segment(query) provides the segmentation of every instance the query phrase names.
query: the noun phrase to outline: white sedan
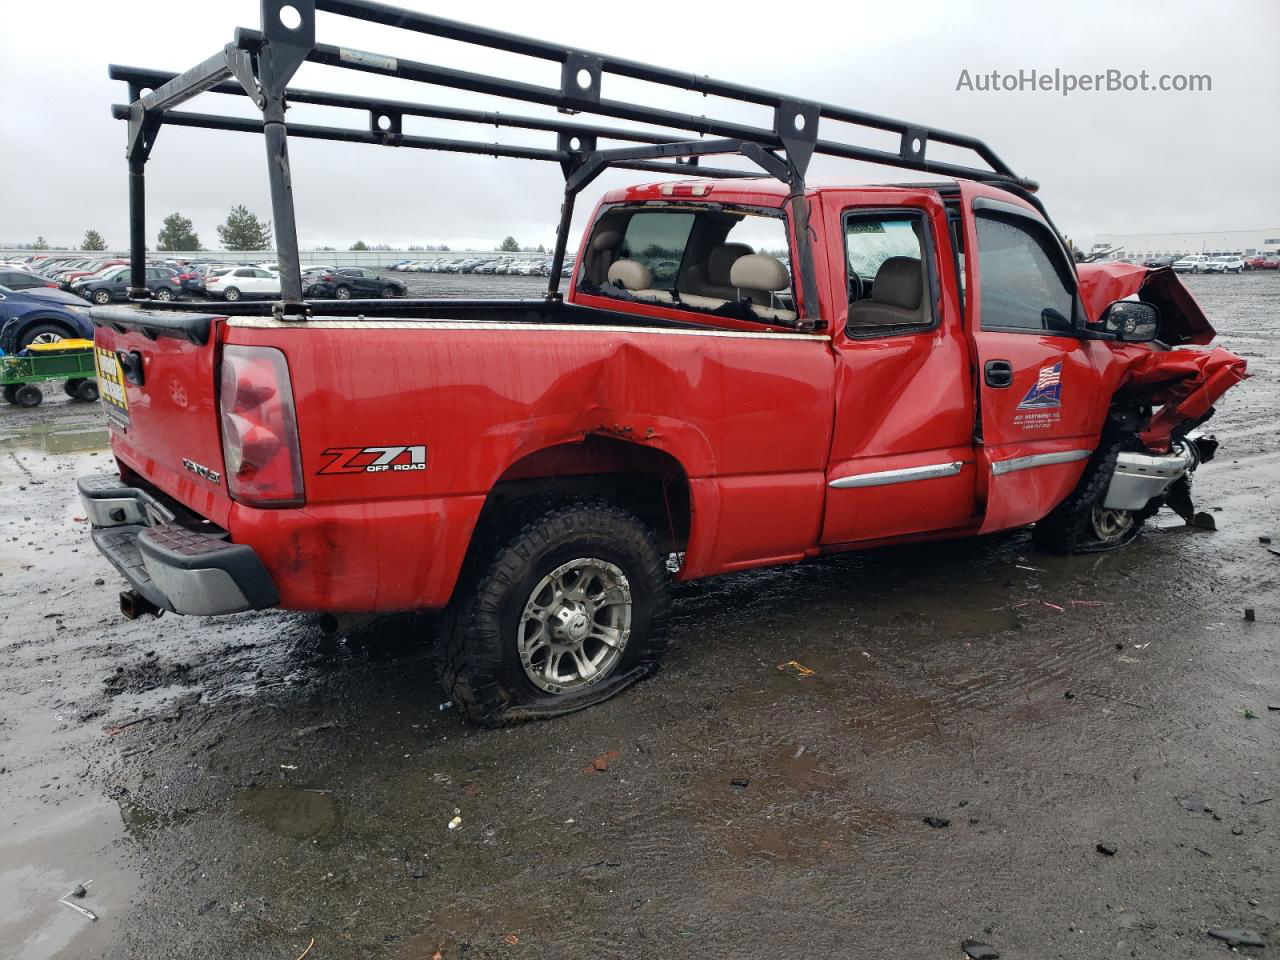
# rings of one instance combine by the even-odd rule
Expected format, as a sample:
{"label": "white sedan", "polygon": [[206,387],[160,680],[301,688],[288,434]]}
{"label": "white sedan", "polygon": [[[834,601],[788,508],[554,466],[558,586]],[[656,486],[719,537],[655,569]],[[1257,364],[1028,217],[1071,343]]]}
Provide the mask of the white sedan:
{"label": "white sedan", "polygon": [[209,273],[205,281],[205,288],[210,296],[216,296],[232,302],[245,298],[262,297],[279,297],[281,290],[279,275],[259,267],[236,267]]}

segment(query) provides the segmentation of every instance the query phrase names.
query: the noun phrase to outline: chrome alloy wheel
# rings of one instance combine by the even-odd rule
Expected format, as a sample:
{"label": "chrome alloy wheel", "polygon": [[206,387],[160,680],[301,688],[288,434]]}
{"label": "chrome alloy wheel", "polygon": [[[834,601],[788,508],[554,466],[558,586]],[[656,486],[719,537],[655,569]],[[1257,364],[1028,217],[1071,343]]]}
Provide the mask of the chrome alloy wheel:
{"label": "chrome alloy wheel", "polygon": [[596,684],[611,674],[621,660],[630,634],[632,603],[630,584],[620,567],[596,558],[579,558],[559,566],[544,577],[532,591],[521,617],[517,638],[518,653],[527,676],[540,689],[557,695]]}
{"label": "chrome alloy wheel", "polygon": [[1100,505],[1095,505],[1092,510],[1091,523],[1093,531],[1098,540],[1104,543],[1113,543],[1121,539],[1130,531],[1134,524],[1134,520],[1132,512],[1128,510],[1106,508]]}

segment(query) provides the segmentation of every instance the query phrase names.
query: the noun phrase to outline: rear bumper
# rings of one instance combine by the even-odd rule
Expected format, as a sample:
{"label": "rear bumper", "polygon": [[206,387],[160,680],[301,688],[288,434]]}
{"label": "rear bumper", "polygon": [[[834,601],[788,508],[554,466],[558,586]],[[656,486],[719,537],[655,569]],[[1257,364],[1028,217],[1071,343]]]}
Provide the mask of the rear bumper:
{"label": "rear bumper", "polygon": [[95,545],[139,594],[160,609],[191,615],[216,615],[278,606],[279,592],[253,548],[229,542],[226,532],[191,515],[183,515],[145,490],[124,486],[118,476],[104,475],[78,479],[77,488],[87,516],[93,527],[92,538]]}

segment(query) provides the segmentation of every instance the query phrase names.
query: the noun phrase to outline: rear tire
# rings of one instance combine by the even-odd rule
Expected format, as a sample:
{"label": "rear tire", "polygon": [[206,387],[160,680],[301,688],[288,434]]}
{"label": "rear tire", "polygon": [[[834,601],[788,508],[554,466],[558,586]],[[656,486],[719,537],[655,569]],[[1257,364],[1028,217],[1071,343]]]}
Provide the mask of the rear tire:
{"label": "rear tire", "polygon": [[83,402],[90,403],[98,401],[99,397],[99,389],[94,379],[88,379],[81,382],[78,387],[75,395],[77,399]]}
{"label": "rear tire", "polygon": [[1114,472],[1121,445],[1119,441],[1111,441],[1098,448],[1091,458],[1075,490],[1046,517],[1035,525],[1032,534],[1033,543],[1039,549],[1060,554],[1103,552],[1124,546],[1136,539],[1146,519],[1146,513],[1106,508],[1102,503]]}
{"label": "rear tire", "polygon": [[162,287],[156,290],[155,295],[155,299],[162,302],[166,302],[172,300],[172,294],[170,290]]}
{"label": "rear tire", "polygon": [[81,384],[86,381],[82,378],[67,380],[63,385],[64,393],[73,399],[77,397],[77,392]]}
{"label": "rear tire", "polygon": [[3,394],[4,400],[11,404],[16,404],[16,396],[19,384],[8,384],[3,387]]}
{"label": "rear tire", "polygon": [[13,402],[19,407],[32,408],[39,406],[43,401],[43,392],[39,387],[33,384],[21,384],[17,388]]}
{"label": "rear tire", "polygon": [[233,302],[239,301],[241,298],[241,292],[236,287],[228,287],[223,292],[223,297],[226,301]]}
{"label": "rear tire", "polygon": [[636,679],[655,670],[665,652],[669,583],[664,561],[652,533],[633,515],[600,501],[580,501],[541,512],[488,555],[492,558],[482,570],[464,579],[441,622],[441,683],[471,721],[486,726],[499,726],[521,716],[554,715],[590,705],[610,695],[607,681],[615,679],[625,687],[624,677],[636,672]]}
{"label": "rear tire", "polygon": [[350,288],[346,286],[338,286],[335,291],[335,298],[341,300],[347,300],[351,299],[352,293]]}

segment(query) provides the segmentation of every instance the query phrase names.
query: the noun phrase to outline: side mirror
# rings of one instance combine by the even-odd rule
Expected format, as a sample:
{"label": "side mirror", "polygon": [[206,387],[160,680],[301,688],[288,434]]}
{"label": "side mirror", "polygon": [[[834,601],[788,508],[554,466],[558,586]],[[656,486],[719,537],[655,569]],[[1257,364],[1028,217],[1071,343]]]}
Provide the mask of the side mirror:
{"label": "side mirror", "polygon": [[1118,340],[1129,342],[1148,342],[1154,340],[1159,332],[1161,317],[1159,309],[1152,304],[1128,300],[1114,301],[1104,312],[1102,320],[1105,331],[1115,335]]}

